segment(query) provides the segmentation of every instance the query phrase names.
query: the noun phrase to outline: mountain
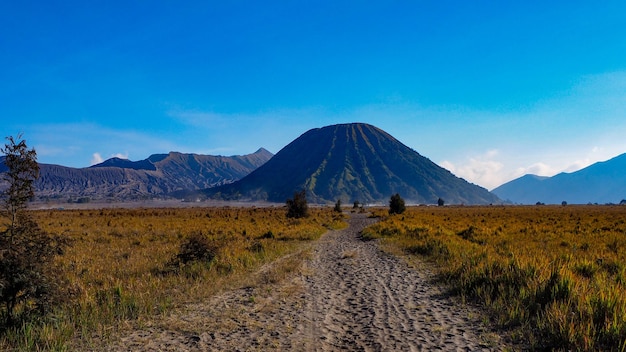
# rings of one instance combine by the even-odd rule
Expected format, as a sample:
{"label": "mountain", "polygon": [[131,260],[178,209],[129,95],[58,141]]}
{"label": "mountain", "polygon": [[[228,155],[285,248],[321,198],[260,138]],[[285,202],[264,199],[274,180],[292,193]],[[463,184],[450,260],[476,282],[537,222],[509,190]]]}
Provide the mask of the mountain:
{"label": "mountain", "polygon": [[[201,189],[231,183],[245,176],[269,160],[274,155],[262,148],[255,153],[241,156],[218,156],[191,154],[172,152],[168,154],[155,154],[144,160],[134,161],[117,158],[108,159],[102,163],[86,168],[71,168],[58,165],[40,164],[40,177],[35,184],[37,198],[68,198],[89,197],[95,199],[111,198],[116,199],[131,199],[166,195],[175,191]],[[7,171],[3,161],[0,160],[0,172]]]}
{"label": "mountain", "polygon": [[338,198],[345,202],[388,202],[391,195],[398,193],[409,203],[436,203],[440,196],[449,204],[486,204],[499,202],[498,198],[486,190],[457,177],[406,146],[387,133],[371,125],[358,123],[329,126],[310,130],[286,146],[264,165],[237,182],[203,191],[203,195],[212,198],[262,200],[282,202],[293,196],[294,191],[307,190],[307,200],[318,203],[335,202]]}
{"label": "mountain", "polygon": [[578,171],[570,173],[561,173],[551,177],[543,177],[532,175],[526,175],[502,185],[491,192],[503,199],[522,204],[533,204],[540,202],[551,204],[560,204],[564,201],[571,204],[603,203],[617,203],[626,198],[626,153],[606,161],[596,163]]}

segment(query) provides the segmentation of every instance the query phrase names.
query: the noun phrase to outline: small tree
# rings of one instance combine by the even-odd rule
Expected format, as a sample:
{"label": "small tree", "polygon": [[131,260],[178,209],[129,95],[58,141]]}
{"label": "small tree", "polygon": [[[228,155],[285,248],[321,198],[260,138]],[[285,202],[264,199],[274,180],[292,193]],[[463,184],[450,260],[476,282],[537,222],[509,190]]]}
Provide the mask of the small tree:
{"label": "small tree", "polygon": [[287,209],[287,218],[302,218],[308,216],[308,206],[306,198],[306,192],[304,189],[299,192],[295,192],[293,199],[289,199],[286,201]]}
{"label": "small tree", "polygon": [[34,309],[43,313],[48,310],[55,300],[60,297],[58,293],[59,281],[54,263],[54,257],[61,253],[64,245],[60,239],[51,236],[41,229],[25,210],[28,202],[34,195],[33,183],[39,177],[39,169],[36,159],[36,153],[34,149],[28,149],[24,140],[18,142],[12,137],[7,137],[8,142],[1,150],[5,155],[5,163],[8,170],[3,176],[10,186],[2,193],[4,206],[4,214],[8,220],[4,231],[0,233],[0,300],[4,305],[0,311],[4,315],[7,326],[13,322],[16,309],[20,306],[23,313],[28,313]]}
{"label": "small tree", "polygon": [[339,198],[335,204],[334,209],[335,212],[342,212],[341,201]]}
{"label": "small tree", "polygon": [[404,200],[397,192],[396,194],[391,196],[389,203],[389,214],[402,214],[405,210],[406,209]]}
{"label": "small tree", "polygon": [[[34,197],[34,190],[33,183],[39,176],[39,167],[36,157],[36,151],[28,148],[24,140],[16,142],[14,138],[11,136],[6,138],[8,142],[1,151],[5,156],[5,164],[8,170],[3,176],[4,180],[9,183],[9,187],[3,193],[4,207],[9,219],[9,230],[17,226],[18,215],[26,206],[28,201]],[[21,139],[22,135],[18,135],[18,139]]]}
{"label": "small tree", "polygon": [[443,198],[438,198],[437,205],[440,206],[444,206],[445,204],[445,200],[441,199]]}

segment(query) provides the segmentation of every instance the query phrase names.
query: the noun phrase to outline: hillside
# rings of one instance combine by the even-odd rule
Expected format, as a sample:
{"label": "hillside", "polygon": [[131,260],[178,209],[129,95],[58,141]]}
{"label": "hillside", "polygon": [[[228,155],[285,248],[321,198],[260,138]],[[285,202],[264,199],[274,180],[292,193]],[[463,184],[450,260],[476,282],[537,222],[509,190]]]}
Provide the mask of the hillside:
{"label": "hillside", "polygon": [[502,185],[492,191],[502,199],[521,204],[533,204],[540,202],[551,204],[560,204],[564,201],[571,204],[603,203],[617,203],[626,198],[626,153],[606,161],[596,163],[578,171],[570,173],[561,173],[552,177],[542,177],[534,175],[526,175]]}
{"label": "hillside", "polygon": [[[172,152],[168,154],[155,154],[144,160],[136,161],[114,158],[88,168],[72,168],[58,165],[40,164],[40,177],[35,184],[37,198],[69,198],[88,197],[94,199],[133,199],[166,195],[174,191],[201,189],[231,183],[245,176],[271,158],[272,154],[263,148],[254,153],[241,156],[213,156]],[[0,163],[1,167],[0,172],[6,171],[5,163]]]}
{"label": "hillside", "polygon": [[392,194],[399,193],[409,203],[436,203],[439,196],[449,204],[486,204],[499,202],[498,198],[484,189],[457,177],[406,146],[384,131],[368,124],[354,123],[329,126],[308,131],[285,147],[264,165],[239,181],[232,184],[205,190],[202,195],[213,198],[263,200],[281,202],[293,196],[294,191],[305,189],[309,200],[318,203],[333,202],[340,198],[344,203],[355,202],[387,202]]}

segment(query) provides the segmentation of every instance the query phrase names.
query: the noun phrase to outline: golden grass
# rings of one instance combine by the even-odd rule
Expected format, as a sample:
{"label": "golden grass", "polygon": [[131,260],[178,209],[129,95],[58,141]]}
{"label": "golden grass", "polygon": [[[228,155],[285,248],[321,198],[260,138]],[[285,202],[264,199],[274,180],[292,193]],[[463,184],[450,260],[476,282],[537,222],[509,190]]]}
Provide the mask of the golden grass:
{"label": "golden grass", "polygon": [[[139,321],[155,314],[159,314],[186,303],[198,301],[234,284],[243,284],[252,277],[251,273],[263,265],[297,250],[302,243],[319,238],[327,229],[343,226],[343,217],[329,209],[310,209],[311,216],[305,219],[288,219],[284,208],[226,208],[66,210],[33,211],[32,216],[45,231],[62,235],[70,240],[71,245],[59,259],[69,282],[67,289],[68,304],[60,308],[53,316],[38,322],[29,322],[0,336],[0,350],[62,350],[77,346],[84,347],[99,343],[117,329],[122,329],[127,321]],[[198,232],[220,245],[216,256],[210,263],[194,263],[169,270],[168,266],[187,237]],[[265,279],[269,281],[279,280],[286,273],[270,271]],[[290,265],[282,265],[288,272]]]}
{"label": "golden grass", "polygon": [[510,329],[521,339],[540,349],[583,350],[626,350],[626,206],[541,206],[534,207],[411,207],[402,215],[386,217],[386,209],[380,209],[377,213],[385,219],[365,230],[365,237],[382,237],[384,242],[400,248],[406,253],[427,256],[440,267],[442,278],[449,282],[456,293],[489,307],[497,323]]}

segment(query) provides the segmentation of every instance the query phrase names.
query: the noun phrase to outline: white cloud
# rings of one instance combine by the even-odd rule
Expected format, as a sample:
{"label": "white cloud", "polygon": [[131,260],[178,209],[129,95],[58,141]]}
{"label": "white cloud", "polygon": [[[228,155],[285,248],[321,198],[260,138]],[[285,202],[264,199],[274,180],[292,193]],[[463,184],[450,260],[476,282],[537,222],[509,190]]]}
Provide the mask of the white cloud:
{"label": "white cloud", "polygon": [[116,158],[125,159],[129,159],[129,155],[127,151],[126,153],[116,153],[111,155],[111,158],[115,157]]}
{"label": "white cloud", "polygon": [[497,150],[490,150],[480,156],[471,157],[460,163],[454,164],[449,161],[444,161],[440,163],[441,166],[449,170],[456,175],[473,183],[480,185],[489,189],[501,185],[503,177],[502,172],[504,165],[500,161],[494,160],[499,154]]}
{"label": "white cloud", "polygon": [[526,174],[532,174],[540,176],[552,176],[559,172],[559,169],[542,162],[537,162],[525,167],[518,167],[513,174],[515,178],[522,176]]}
{"label": "white cloud", "polygon": [[[94,165],[99,164],[105,161],[105,160],[100,153],[96,152],[97,153],[93,153],[90,165]],[[113,158],[128,159],[128,153],[123,154],[121,153],[114,153],[116,154],[111,154],[109,158]]]}
{"label": "white cloud", "polygon": [[90,164],[90,165],[94,165],[102,163],[104,160],[100,154],[96,152],[97,153],[93,153],[92,158]]}
{"label": "white cloud", "polygon": [[[493,149],[478,155],[471,156],[461,161],[453,162],[446,160],[440,163],[441,166],[447,169],[457,176],[465,179],[470,182],[477,184],[491,190],[507,182],[527,174],[533,174],[541,176],[552,176],[564,170],[563,165],[556,163],[537,162],[524,166],[519,166],[515,167],[508,163],[509,156],[503,155],[497,150]],[[582,160],[570,165],[571,168],[577,170],[590,164],[590,160]]]}
{"label": "white cloud", "polygon": [[[172,151],[183,151],[181,147],[170,140],[171,136],[154,136],[147,132],[121,129],[115,129],[92,123],[60,124],[33,125],[28,133],[35,142],[35,146],[42,162],[75,167],[83,167],[87,164],[92,165],[111,157],[117,157],[127,159],[132,155],[140,158],[146,158],[155,153],[166,153]],[[98,150],[95,154],[94,149]]]}
{"label": "white cloud", "polygon": [[564,169],[563,171],[566,172],[574,172],[582,169],[592,164],[593,163],[589,158],[585,158],[585,159],[575,161]]}

